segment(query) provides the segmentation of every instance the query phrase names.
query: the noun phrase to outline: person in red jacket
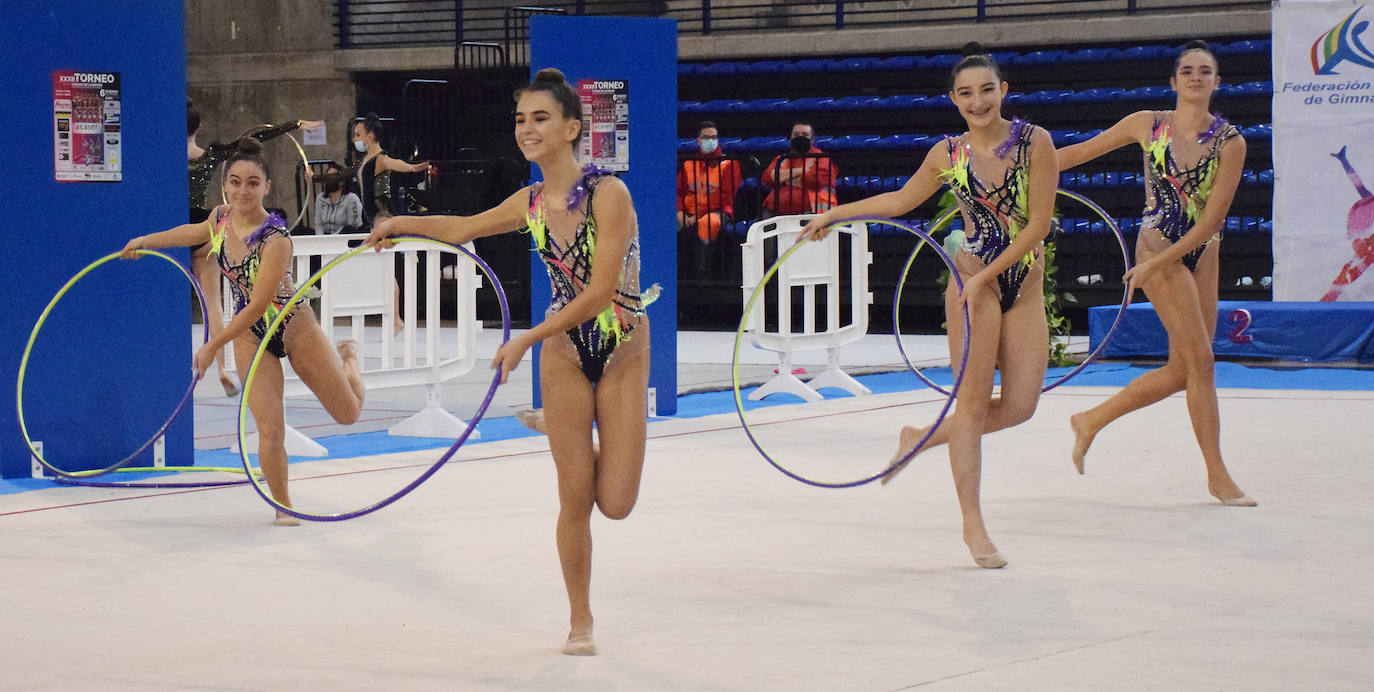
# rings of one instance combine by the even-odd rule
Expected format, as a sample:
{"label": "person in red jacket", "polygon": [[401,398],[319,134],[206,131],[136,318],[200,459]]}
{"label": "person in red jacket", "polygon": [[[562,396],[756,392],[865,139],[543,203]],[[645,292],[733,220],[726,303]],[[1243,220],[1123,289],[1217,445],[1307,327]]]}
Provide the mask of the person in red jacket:
{"label": "person in red jacket", "polygon": [[771,190],[764,202],[764,209],[775,215],[818,213],[836,206],[835,184],[837,173],[834,164],[814,143],[814,129],[810,123],[798,122],[792,126],[790,140],[791,147],[788,152],[773,159],[761,175],[761,182]]}
{"label": "person in red jacket", "polygon": [[718,128],[712,121],[704,121],[699,124],[697,141],[699,148],[699,156],[684,161],[677,177],[677,206],[679,227],[684,230],[694,228],[702,244],[710,244],[717,238],[722,226],[732,220],[734,197],[742,182],[739,161],[726,158],[719,144]]}

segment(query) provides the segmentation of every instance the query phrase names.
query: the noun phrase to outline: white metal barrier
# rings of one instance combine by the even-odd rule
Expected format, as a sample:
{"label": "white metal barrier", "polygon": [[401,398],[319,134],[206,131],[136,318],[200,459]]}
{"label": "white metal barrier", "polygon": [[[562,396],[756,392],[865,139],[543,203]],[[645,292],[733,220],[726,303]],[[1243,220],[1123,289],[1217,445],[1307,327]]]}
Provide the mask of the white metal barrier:
{"label": "white metal barrier", "polygon": [[[425,409],[388,429],[390,435],[457,438],[467,425],[442,407],[441,383],[468,373],[475,366],[477,336],[483,325],[477,318],[476,295],[483,279],[470,257],[429,244],[404,243],[378,253],[366,252],[347,260],[323,276],[316,314],[332,341],[337,320],[347,319],[352,338],[358,341],[361,373],[366,389],[424,385],[428,393]],[[296,284],[301,284],[311,275],[311,258],[319,258],[318,267],[351,250],[350,245],[367,237],[364,233],[293,237]],[[324,447],[288,426],[287,454],[303,456],[326,456]],[[398,254],[404,266],[401,282],[404,327],[393,336],[397,287],[394,268]],[[442,330],[441,305],[446,294],[456,306],[456,329]],[[364,320],[371,315],[381,318],[381,338],[379,344],[364,338]],[[309,393],[304,383],[287,368],[284,393],[289,396]],[[425,265],[424,311],[418,305],[419,262]],[[441,278],[441,255],[457,257],[456,265]],[[249,440],[250,448],[256,446],[255,436]],[[232,307],[225,311],[226,318],[233,315]],[[225,365],[234,361],[229,353]]]}
{"label": "white metal barrier", "polygon": [[[854,224],[837,228],[822,241],[807,243],[780,266],[772,282],[776,289],[776,330],[767,329],[766,313],[769,307],[762,298],[756,303],[746,326],[755,347],[777,352],[779,357],[778,374],[748,396],[753,401],[775,393],[790,393],[812,402],[823,398],[816,390],[825,387],[837,387],[858,395],[870,394],[869,390],[840,368],[837,349],[864,337],[868,328],[868,307],[874,299],[868,289],[868,269],[873,257],[868,251],[866,224]],[[775,258],[790,248],[813,215],[792,215],[764,219],[752,225],[742,246],[743,268],[742,296],[745,304],[758,286],[767,268],[765,258],[770,241],[776,242]],[[791,361],[793,351],[827,349],[828,369],[806,383],[794,375]],[[848,319],[841,321],[841,284],[845,274],[841,265],[841,236],[849,236],[850,262],[847,274],[850,291]],[[794,288],[802,290],[800,305],[803,317],[800,331],[793,327]],[[818,287],[824,289],[825,329],[817,332]]]}

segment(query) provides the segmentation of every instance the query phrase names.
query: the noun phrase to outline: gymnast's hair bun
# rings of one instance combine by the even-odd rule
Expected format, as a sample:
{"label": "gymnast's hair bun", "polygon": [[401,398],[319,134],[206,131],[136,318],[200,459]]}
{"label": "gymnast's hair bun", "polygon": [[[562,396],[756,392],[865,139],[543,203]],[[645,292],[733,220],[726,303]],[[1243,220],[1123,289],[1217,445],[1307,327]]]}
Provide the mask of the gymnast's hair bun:
{"label": "gymnast's hair bun", "polygon": [[1184,52],[1192,50],[1202,50],[1210,52],[1209,46],[1207,42],[1199,39],[1195,39],[1188,42],[1184,47]]}
{"label": "gymnast's hair bun", "polygon": [[261,142],[251,137],[245,137],[238,140],[236,146],[239,153],[250,155],[256,155],[260,156],[263,150],[263,146]]}
{"label": "gymnast's hair bun", "polygon": [[537,72],[531,84],[566,82],[564,74],[559,70],[555,68],[543,68]]}
{"label": "gymnast's hair bun", "polygon": [[986,51],[980,43],[975,41],[965,43],[961,50],[961,54],[964,56],[985,55]]}

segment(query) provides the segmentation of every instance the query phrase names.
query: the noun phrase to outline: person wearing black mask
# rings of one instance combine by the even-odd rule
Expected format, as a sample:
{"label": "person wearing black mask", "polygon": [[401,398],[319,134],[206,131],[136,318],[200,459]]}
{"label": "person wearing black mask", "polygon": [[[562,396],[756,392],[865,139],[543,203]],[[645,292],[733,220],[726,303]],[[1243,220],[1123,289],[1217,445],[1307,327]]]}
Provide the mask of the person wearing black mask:
{"label": "person wearing black mask", "polygon": [[314,224],[317,232],[322,235],[357,231],[362,225],[362,204],[360,198],[353,192],[344,190],[343,169],[332,162],[328,167],[323,184],[324,194],[315,197]]}
{"label": "person wearing black mask", "polygon": [[772,214],[779,215],[823,212],[836,205],[835,186],[837,171],[831,159],[815,145],[815,135],[813,125],[799,121],[792,126],[789,152],[774,158],[762,174],[761,182],[771,190],[764,202],[764,208]]}

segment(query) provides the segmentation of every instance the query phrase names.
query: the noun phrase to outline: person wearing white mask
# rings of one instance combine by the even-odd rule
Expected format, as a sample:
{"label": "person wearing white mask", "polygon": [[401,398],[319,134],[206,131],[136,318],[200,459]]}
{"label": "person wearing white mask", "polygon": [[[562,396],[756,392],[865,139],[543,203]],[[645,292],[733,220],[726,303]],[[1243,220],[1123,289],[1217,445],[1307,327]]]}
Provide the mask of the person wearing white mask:
{"label": "person wearing white mask", "polygon": [[694,229],[700,241],[705,245],[714,242],[724,224],[732,221],[734,197],[742,182],[739,161],[725,156],[719,144],[719,132],[714,122],[704,121],[699,124],[697,141],[700,155],[684,161],[677,177],[677,216],[680,229]]}

